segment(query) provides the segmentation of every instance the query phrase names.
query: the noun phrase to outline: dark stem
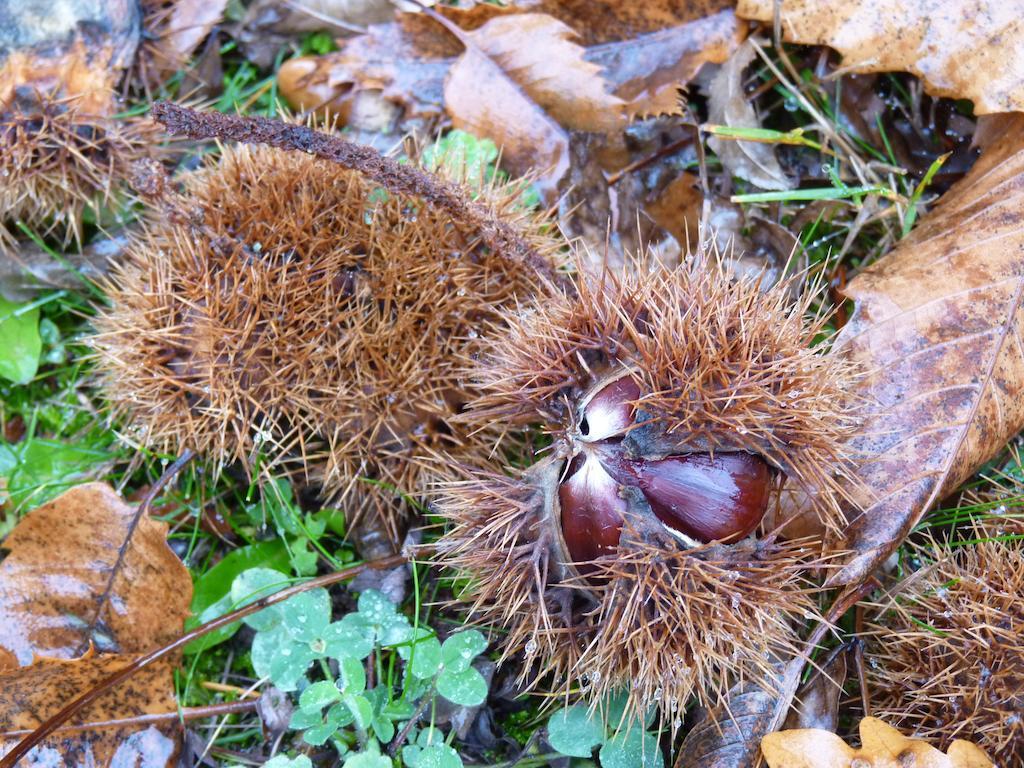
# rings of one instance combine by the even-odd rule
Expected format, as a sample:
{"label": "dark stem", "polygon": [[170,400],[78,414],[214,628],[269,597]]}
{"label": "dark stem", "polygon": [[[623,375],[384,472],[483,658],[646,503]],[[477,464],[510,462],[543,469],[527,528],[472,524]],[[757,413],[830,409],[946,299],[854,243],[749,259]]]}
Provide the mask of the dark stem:
{"label": "dark stem", "polygon": [[394,757],[409,734],[433,699],[436,692],[436,679],[427,694],[422,698],[413,714],[388,745],[386,752],[388,756]]}
{"label": "dark stem", "polygon": [[[251,711],[257,709],[259,699],[247,699],[233,702],[226,702],[199,707],[186,708],[173,712],[141,715],[133,717],[90,722],[60,727],[54,733],[70,733],[105,728],[147,725],[157,723],[199,719]],[[34,733],[29,729],[0,732],[0,739],[6,739]]]}
{"label": "dark stem", "polygon": [[444,181],[412,165],[399,163],[370,147],[361,145],[302,126],[262,117],[248,117],[201,111],[164,101],[157,101],[152,108],[152,116],[171,133],[194,139],[225,139],[247,144],[259,144],[281,149],[304,152],[358,172],[395,194],[417,197],[476,229],[489,247],[502,256],[527,263],[543,276],[558,283],[560,279],[548,261],[512,226],[499,218],[483,204],[469,199],[461,187]]}
{"label": "dark stem", "polygon": [[20,759],[61,726],[81,708],[91,703],[141,669],[178,650],[198,638],[272,605],[282,602],[298,594],[320,587],[324,587],[344,580],[369,569],[378,570],[392,568],[407,562],[406,556],[400,554],[377,560],[369,561],[286,588],[200,626],[166,645],[137,658],[127,666],[103,680],[68,703],[55,714],[49,717],[27,736],[15,745],[0,761],[0,768],[14,768]]}
{"label": "dark stem", "polygon": [[99,596],[95,613],[83,636],[83,640],[75,655],[79,656],[86,652],[88,644],[98,625],[105,606],[108,604],[116,578],[122,568],[133,536],[141,519],[148,514],[155,500],[186,465],[194,458],[195,454],[191,449],[185,449],[176,461],[169,466],[151,487],[137,508],[119,550],[103,593]]}

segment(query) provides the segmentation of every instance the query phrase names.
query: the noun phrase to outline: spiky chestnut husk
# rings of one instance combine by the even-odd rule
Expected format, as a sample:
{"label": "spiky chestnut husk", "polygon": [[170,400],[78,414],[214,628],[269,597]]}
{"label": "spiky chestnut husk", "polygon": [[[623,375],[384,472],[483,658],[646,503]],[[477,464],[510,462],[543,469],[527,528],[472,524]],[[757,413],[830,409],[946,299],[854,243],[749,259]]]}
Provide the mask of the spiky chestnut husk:
{"label": "spiky chestnut husk", "polygon": [[915,556],[923,563],[920,570],[906,578],[905,588],[895,592],[876,622],[869,627],[868,656],[868,684],[874,713],[895,725],[948,745],[955,739],[968,739],[987,751],[1000,766],[1024,765],[1024,547],[1020,541],[1002,541],[992,537],[1024,533],[1024,520],[1004,518],[967,530],[974,542],[932,542],[919,548]]}
{"label": "spiky chestnut husk", "polygon": [[808,489],[827,528],[842,528],[837,479],[851,464],[842,447],[854,426],[847,391],[854,373],[842,360],[811,347],[824,321],[807,317],[813,294],[793,303],[791,281],[765,290],[756,280],[737,280],[699,255],[672,271],[640,263],[624,274],[579,278],[574,290],[527,305],[494,340],[492,350],[472,368],[481,395],[460,418],[477,429],[500,423],[512,430],[540,424],[553,440],[546,456],[527,470],[506,477],[469,470],[467,479],[444,488],[434,505],[449,524],[435,559],[469,579],[462,595],[480,622],[505,626],[504,658],[524,653],[523,683],[536,673],[550,672],[570,690],[580,683],[595,702],[614,688],[628,688],[634,715],[656,703],[673,713],[694,694],[705,704],[715,703],[740,677],[769,678],[772,659],[793,649],[792,620],[816,613],[807,569],[823,555],[821,541],[787,541],[759,525],[765,512],[777,505],[781,480]]}
{"label": "spiky chestnut husk", "polygon": [[54,236],[66,244],[81,237],[82,214],[86,208],[102,206],[130,179],[132,165],[140,159],[156,157],[155,127],[148,120],[114,118],[113,80],[106,67],[94,64],[80,42],[63,55],[50,60],[13,52],[0,67],[0,255],[10,250],[20,235],[15,223],[20,221],[42,236]]}
{"label": "spiky chestnut husk", "polygon": [[[444,210],[386,192],[357,173],[295,151],[245,146],[225,149],[219,161],[184,177],[184,194],[170,215],[154,220],[109,288],[113,308],[100,314],[94,340],[102,382],[116,414],[146,446],[176,453],[188,445],[220,467],[236,461],[251,471],[275,472],[291,468],[311,475],[352,517],[371,509],[397,534],[401,494],[417,497],[439,476],[449,476],[450,457],[488,455],[500,429],[494,426],[478,431],[453,421],[470,396],[460,362],[486,349],[485,330],[499,327],[518,301],[544,288],[533,267],[486,248],[475,229],[452,218]],[[518,205],[519,185],[497,185],[484,190],[480,199],[554,260],[559,240],[544,233],[540,220]]]}

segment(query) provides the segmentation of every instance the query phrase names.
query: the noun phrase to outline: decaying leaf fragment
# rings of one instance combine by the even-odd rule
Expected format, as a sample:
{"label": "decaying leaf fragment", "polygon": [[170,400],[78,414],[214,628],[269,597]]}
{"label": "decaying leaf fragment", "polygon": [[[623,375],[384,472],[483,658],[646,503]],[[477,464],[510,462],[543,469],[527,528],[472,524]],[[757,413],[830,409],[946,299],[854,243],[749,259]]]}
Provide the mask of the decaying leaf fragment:
{"label": "decaying leaf fragment", "polygon": [[[449,23],[449,31],[423,14],[403,13],[392,24],[371,26],[366,34],[352,39],[338,53],[286,62],[278,74],[281,93],[292,106],[303,109],[327,109],[348,121],[361,94],[376,92],[404,110],[406,117],[433,117],[447,110],[456,125],[503,144],[503,162],[514,173],[548,168],[547,183],[551,189],[567,169],[567,130],[606,132],[622,128],[634,117],[678,112],[678,92],[706,62],[723,62],[744,36],[733,14],[718,2],[683,8],[677,3],[659,3],[634,13],[635,19],[614,4],[599,4],[584,10],[568,0],[553,0],[500,9],[482,3],[467,10],[439,9],[438,14]],[[636,30],[637,37],[616,40],[611,31]]]}
{"label": "decaying leaf fragment", "polygon": [[762,752],[769,768],[996,768],[981,749],[967,741],[959,740],[954,742],[945,754],[927,742],[905,737],[896,729],[875,718],[865,717],[860,724],[861,749],[855,749],[846,744],[840,737],[830,731],[815,729],[801,729],[775,732],[765,736],[761,743]]}
{"label": "decaying leaf fragment", "polygon": [[844,292],[856,302],[854,314],[836,339],[835,347],[867,371],[857,387],[865,424],[851,445],[863,459],[858,473],[866,490],[857,491],[859,511],[851,512],[846,544],[857,553],[830,581],[835,584],[856,582],[869,574],[900,542],[930,506],[961,484],[1024,426],[1024,306],[1024,136],[1019,119],[1007,124],[1000,140],[986,149],[972,170],[945,195],[908,238],[883,259],[857,276]]}
{"label": "decaying leaf fragment", "polygon": [[[166,544],[166,526],[144,516],[131,531],[135,510],[123,502],[108,485],[91,482],[72,489],[23,518],[2,544],[9,553],[0,565],[0,754],[6,753],[21,736],[7,732],[31,730],[72,699],[132,661],[137,654],[161,646],[179,635],[189,610],[192,587],[188,571]],[[130,765],[151,768],[168,766],[178,749],[173,726],[131,726],[59,730],[29,754],[43,762],[57,755],[74,765]],[[79,724],[175,711],[172,658],[147,668],[78,713],[74,722]]]}
{"label": "decaying leaf fragment", "polygon": [[[983,0],[784,0],[780,6],[783,39],[789,42],[828,45],[843,55],[843,70],[854,72],[879,72],[908,71],[922,78],[926,89],[937,96],[972,99],[976,114],[1024,111],[1024,7],[1019,1]],[[739,17],[772,22],[776,0],[738,0],[737,11]]]}
{"label": "decaying leaf fragment", "polygon": [[[757,115],[744,90],[743,72],[754,60],[757,53],[749,40],[744,43],[718,72],[708,85],[709,101],[709,122],[736,128],[759,128],[760,124]],[[733,175],[746,180],[763,189],[776,190],[790,189],[795,185],[783,172],[774,154],[774,147],[767,143],[728,140],[715,136],[709,136],[708,143],[728,171]]]}

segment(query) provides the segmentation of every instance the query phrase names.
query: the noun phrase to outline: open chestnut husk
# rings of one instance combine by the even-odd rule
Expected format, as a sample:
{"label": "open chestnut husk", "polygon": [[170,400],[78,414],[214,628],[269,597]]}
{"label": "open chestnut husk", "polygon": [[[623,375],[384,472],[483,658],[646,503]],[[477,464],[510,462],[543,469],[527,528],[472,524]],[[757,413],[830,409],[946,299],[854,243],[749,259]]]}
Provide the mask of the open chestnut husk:
{"label": "open chestnut husk", "polygon": [[524,685],[546,673],[593,702],[615,689],[628,690],[631,713],[637,717],[656,704],[675,728],[690,697],[711,706],[739,679],[771,679],[771,661],[794,647],[793,619],[816,613],[808,572],[824,552],[822,540],[786,540],[779,535],[783,490],[798,489],[813,507],[807,510],[827,530],[842,530],[839,474],[851,465],[843,447],[854,423],[845,393],[854,373],[842,359],[813,344],[823,323],[808,312],[812,296],[794,302],[789,282],[765,289],[756,279],[735,279],[699,253],[674,271],[637,262],[622,275],[589,276],[581,269],[570,290],[524,306],[467,373],[481,395],[459,417],[466,424],[502,425],[510,436],[527,436],[538,427],[551,438],[540,457],[505,475],[467,469],[463,480],[445,485],[433,505],[449,526],[437,545],[436,561],[467,577],[469,586],[461,596],[478,621],[503,627],[503,658],[521,657]]}
{"label": "open chestnut husk", "polygon": [[767,510],[773,486],[773,472],[764,459],[746,452],[690,453],[650,457],[643,455],[642,440],[631,438],[630,431],[638,422],[639,384],[627,374],[608,383],[600,382],[593,396],[585,399],[579,415],[578,429],[572,437],[574,456],[569,462],[558,492],[561,527],[567,550],[574,561],[582,563],[616,551],[628,507],[621,488],[635,488],[665,528],[699,544],[717,540],[728,544],[743,538],[757,527]]}

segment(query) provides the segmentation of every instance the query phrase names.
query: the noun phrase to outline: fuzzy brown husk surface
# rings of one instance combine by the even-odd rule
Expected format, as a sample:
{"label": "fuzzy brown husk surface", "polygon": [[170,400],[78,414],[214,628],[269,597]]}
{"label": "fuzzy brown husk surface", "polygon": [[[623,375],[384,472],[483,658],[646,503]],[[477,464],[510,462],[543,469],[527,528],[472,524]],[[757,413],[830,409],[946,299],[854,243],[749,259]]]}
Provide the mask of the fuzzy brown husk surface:
{"label": "fuzzy brown husk surface", "polygon": [[[439,477],[450,477],[451,457],[487,455],[493,446],[496,429],[474,430],[452,419],[474,395],[462,373],[463,362],[487,349],[486,332],[500,326],[518,302],[546,288],[532,267],[487,247],[474,227],[419,199],[387,191],[360,173],[308,155],[270,147],[226,147],[220,160],[183,178],[183,191],[158,212],[109,288],[113,308],[99,315],[94,343],[102,382],[118,420],[126,424],[132,440],[175,454],[188,445],[220,467],[237,462],[253,474],[307,473],[353,516],[370,509],[397,535],[401,494],[418,497]],[[559,241],[542,233],[541,223],[518,207],[519,186],[485,188],[474,203],[513,227],[553,264]]]}
{"label": "fuzzy brown husk surface", "polygon": [[757,280],[737,280],[700,254],[673,271],[639,262],[623,275],[579,275],[573,291],[525,305],[472,370],[480,395],[459,419],[479,429],[499,422],[510,432],[540,427],[552,440],[530,468],[503,473],[467,468],[464,479],[447,485],[434,506],[450,527],[439,543],[436,560],[469,580],[460,598],[479,623],[500,626],[504,658],[523,662],[521,682],[531,685],[549,674],[567,697],[580,693],[595,705],[612,690],[628,690],[633,717],[658,704],[673,729],[681,725],[682,711],[693,696],[706,705],[720,702],[735,682],[771,678],[771,660],[794,650],[797,625],[817,615],[809,568],[824,563],[821,540],[786,541],[765,526],[737,543],[701,543],[674,535],[653,516],[640,494],[621,488],[629,506],[616,553],[588,563],[585,578],[568,556],[560,534],[557,486],[579,444],[579,404],[598,382],[624,375],[633,377],[641,394],[635,404],[638,422],[621,438],[626,454],[642,456],[739,450],[758,455],[787,480],[816,489],[817,510],[826,528],[841,529],[836,477],[851,467],[841,447],[853,425],[846,393],[855,373],[839,359],[811,346],[823,320],[808,313],[813,296],[792,302],[788,283],[764,290]]}
{"label": "fuzzy brown husk surface", "polygon": [[1024,765],[1024,547],[1019,540],[999,540],[1005,534],[1024,534],[1024,522],[1008,518],[1004,521],[992,520],[974,528],[971,542],[932,542],[916,551],[923,567],[903,581],[870,630],[868,681],[875,712],[896,726],[942,742],[943,748],[956,739],[966,739],[985,749],[1000,766]]}
{"label": "fuzzy brown husk surface", "polygon": [[51,58],[14,52],[0,66],[0,255],[10,252],[21,233],[15,223],[19,221],[40,236],[54,237],[66,245],[74,240],[81,241],[83,213],[87,207],[102,208],[124,185],[134,161],[156,155],[155,126],[144,120],[123,120],[112,117],[116,111],[113,89],[115,79],[103,61],[79,42],[63,54]]}

